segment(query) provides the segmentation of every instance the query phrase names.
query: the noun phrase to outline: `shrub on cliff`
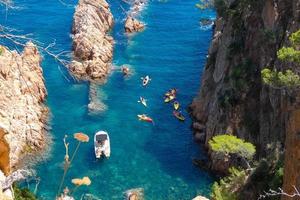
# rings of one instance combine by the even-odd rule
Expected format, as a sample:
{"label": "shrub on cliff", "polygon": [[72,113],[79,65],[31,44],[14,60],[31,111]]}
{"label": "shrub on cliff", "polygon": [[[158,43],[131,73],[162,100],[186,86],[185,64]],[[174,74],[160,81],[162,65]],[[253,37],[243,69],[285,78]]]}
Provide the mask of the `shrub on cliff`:
{"label": "shrub on cliff", "polygon": [[212,191],[211,196],[212,200],[236,200],[237,198],[237,193],[239,189],[243,186],[247,178],[247,174],[244,170],[240,170],[233,167],[229,169],[230,175],[222,179],[219,182],[215,182],[212,187]]}
{"label": "shrub on cliff", "polygon": [[289,87],[300,86],[300,79],[299,75],[296,74],[290,70],[286,70],[285,72],[278,72],[275,70],[271,70],[266,68],[261,71],[261,75],[264,83],[270,86],[277,87]]}
{"label": "shrub on cliff", "polygon": [[14,192],[15,200],[38,200],[37,198],[29,189],[25,188],[21,188],[17,185],[14,185],[13,188]]}
{"label": "shrub on cliff", "polygon": [[[266,68],[261,71],[261,73],[262,79],[264,83],[268,85],[273,87],[284,88],[289,87],[287,88],[298,87],[300,86],[300,76],[292,71],[293,70],[287,70],[284,72],[277,72],[275,68],[275,70],[271,70],[271,69]],[[291,42],[291,47],[283,47],[277,51],[277,56],[279,60],[286,62],[290,62],[300,64],[300,53],[299,49],[300,43],[300,30],[298,30],[298,31],[292,34],[289,38],[290,44]]]}
{"label": "shrub on cliff", "polygon": [[219,135],[214,137],[209,141],[209,145],[212,151],[226,155],[232,154],[236,154],[246,159],[252,159],[255,153],[255,146],[252,144],[236,137],[237,136],[229,135],[224,134],[226,135]]}

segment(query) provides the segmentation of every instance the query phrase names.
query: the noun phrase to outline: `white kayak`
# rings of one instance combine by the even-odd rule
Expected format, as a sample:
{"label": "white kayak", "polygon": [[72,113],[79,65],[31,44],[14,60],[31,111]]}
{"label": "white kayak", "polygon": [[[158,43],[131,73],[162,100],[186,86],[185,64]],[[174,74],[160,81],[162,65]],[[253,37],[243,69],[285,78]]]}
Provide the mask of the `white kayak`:
{"label": "white kayak", "polygon": [[149,83],[150,79],[151,80],[149,76],[148,75],[145,77],[140,78],[142,79],[142,85],[145,86]]}
{"label": "white kayak", "polygon": [[108,133],[104,131],[100,131],[96,133],[94,137],[94,144],[95,154],[96,158],[101,158],[102,154],[103,155],[106,157],[110,157],[110,151],[111,153],[110,146],[110,141]]}
{"label": "white kayak", "polygon": [[142,97],[139,98],[141,99],[137,102],[142,103],[146,108],[147,106],[147,100]]}

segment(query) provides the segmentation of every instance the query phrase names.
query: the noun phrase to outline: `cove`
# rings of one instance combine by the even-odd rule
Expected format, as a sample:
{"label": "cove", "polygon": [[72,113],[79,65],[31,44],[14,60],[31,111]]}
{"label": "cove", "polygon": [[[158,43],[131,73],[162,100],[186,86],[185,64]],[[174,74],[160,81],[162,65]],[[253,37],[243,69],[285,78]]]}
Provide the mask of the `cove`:
{"label": "cove", "polygon": [[[129,37],[125,35],[123,28],[125,16],[124,10],[130,9],[123,1],[114,1],[109,1],[115,20],[115,24],[112,34],[116,42],[113,63],[116,67],[125,64],[130,65],[134,71],[134,75],[128,79],[124,79],[121,73],[114,72],[109,78],[106,84],[99,88],[100,99],[107,105],[107,110],[100,115],[89,115],[87,108],[88,100],[88,83],[75,83],[62,66],[60,70],[57,63],[46,54],[42,63],[48,94],[48,105],[51,110],[50,124],[52,128],[50,132],[53,138],[49,155],[35,167],[37,174],[41,179],[38,189],[38,195],[40,199],[50,200],[54,198],[63,172],[62,165],[64,154],[64,148],[62,140],[65,134],[69,134],[70,150],[74,150],[76,142],[72,138],[72,134],[76,132],[84,132],[92,138],[95,132],[99,130],[107,130],[110,135],[112,152],[110,159],[96,160],[94,155],[92,139],[88,144],[82,144],[65,181],[71,188],[71,178],[89,176],[92,181],[91,186],[79,188],[74,196],[79,200],[82,193],[90,193],[103,200],[116,199],[123,199],[123,192],[129,188],[142,187],[145,191],[145,199],[155,200],[178,199],[191,199],[199,194],[208,196],[213,178],[207,173],[193,166],[192,159],[205,156],[198,145],[193,142],[189,118],[183,124],[172,116],[172,106],[163,102],[163,94],[169,89],[175,87],[179,89],[178,98],[184,108],[188,107],[199,88],[200,78],[205,61],[211,35],[211,29],[201,29],[199,22],[201,17],[214,17],[214,12],[210,10],[200,12],[195,6],[196,1],[173,0],[161,1],[150,1],[148,6],[141,14],[141,18],[147,25],[146,29],[142,32]],[[57,0],[40,1],[36,0],[18,0],[14,2],[20,9],[10,10],[6,13],[2,11],[3,16],[1,20],[3,24],[20,30],[24,33],[32,33],[34,38],[46,44],[56,41],[56,49],[70,50],[72,42],[70,36],[73,14],[76,1],[63,0],[68,6]],[[137,114],[146,113],[154,119],[154,125],[141,122],[137,120]],[[153,79],[147,88],[142,88],[140,77],[148,75]],[[137,103],[141,95],[148,100],[148,109]],[[33,189],[35,184],[30,184]],[[187,118],[188,114],[184,112]]]}

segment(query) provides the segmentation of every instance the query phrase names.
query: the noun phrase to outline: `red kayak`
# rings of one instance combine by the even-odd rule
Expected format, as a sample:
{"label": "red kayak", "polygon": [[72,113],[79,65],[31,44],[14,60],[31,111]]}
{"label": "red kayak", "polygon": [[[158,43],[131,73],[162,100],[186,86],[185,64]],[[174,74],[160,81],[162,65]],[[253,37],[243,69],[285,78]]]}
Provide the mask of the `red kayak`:
{"label": "red kayak", "polygon": [[153,119],[144,114],[140,115],[137,115],[140,121],[143,121],[153,123]]}

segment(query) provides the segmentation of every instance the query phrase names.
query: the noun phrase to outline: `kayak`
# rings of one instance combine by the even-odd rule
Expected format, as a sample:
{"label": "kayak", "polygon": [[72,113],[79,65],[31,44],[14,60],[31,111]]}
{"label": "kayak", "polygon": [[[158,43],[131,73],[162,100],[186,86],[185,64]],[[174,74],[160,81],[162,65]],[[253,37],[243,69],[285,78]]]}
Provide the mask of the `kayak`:
{"label": "kayak", "polygon": [[147,100],[142,97],[139,98],[141,99],[137,102],[142,103],[146,108],[147,106],[147,101],[146,103]]}
{"label": "kayak", "polygon": [[173,114],[178,120],[183,121],[185,120],[185,117],[180,113],[182,112],[177,111],[173,111]]}
{"label": "kayak", "polygon": [[149,83],[150,79],[151,80],[149,76],[148,75],[145,77],[140,78],[142,79],[142,85],[145,86]]}
{"label": "kayak", "polygon": [[167,103],[168,103],[176,98],[175,97],[174,95],[170,95],[172,96],[165,97],[165,98],[164,102]]}
{"label": "kayak", "polygon": [[174,88],[172,89],[171,89],[167,92],[165,94],[166,97],[171,96],[176,96],[177,91],[178,90]]}
{"label": "kayak", "polygon": [[176,100],[173,104],[175,110],[178,110],[180,106],[180,103],[177,101]]}
{"label": "kayak", "polygon": [[151,118],[144,114],[140,115],[137,115],[140,121],[143,121],[153,123],[153,122],[152,118]]}

